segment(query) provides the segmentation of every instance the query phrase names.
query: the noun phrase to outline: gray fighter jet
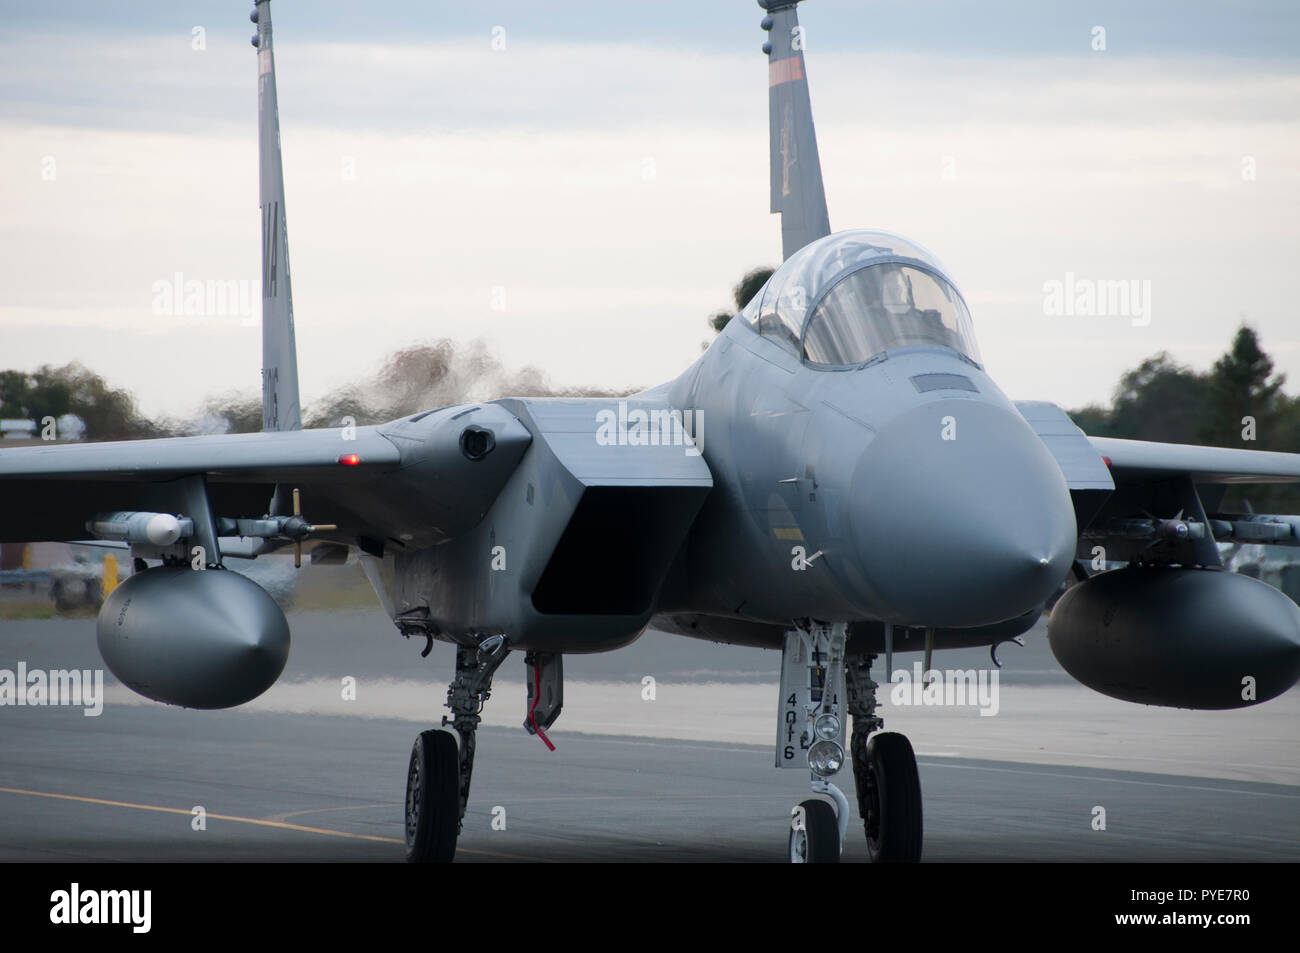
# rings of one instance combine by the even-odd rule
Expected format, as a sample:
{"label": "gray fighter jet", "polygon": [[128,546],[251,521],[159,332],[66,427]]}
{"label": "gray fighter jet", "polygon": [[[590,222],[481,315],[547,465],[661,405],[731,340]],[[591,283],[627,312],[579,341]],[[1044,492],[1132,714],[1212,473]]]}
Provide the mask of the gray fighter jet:
{"label": "gray fighter jet", "polygon": [[382,605],[402,635],[454,643],[457,661],[443,724],[419,735],[408,762],[405,839],[411,861],[452,860],[470,788],[477,724],[496,669],[511,651],[523,653],[529,680],[525,727],[543,738],[563,707],[562,655],[618,650],[652,625],[688,637],[783,650],[775,763],[809,772],[814,795],[793,811],[788,844],[792,861],[837,861],[851,806],[832,779],[850,762],[871,857],[879,861],[917,861],[922,849],[922,803],[915,757],[905,736],[881,731],[871,665],[882,653],[888,678],[896,648],[938,649],[993,645],[1027,631],[1069,572],[1080,579],[1054,607],[1048,637],[1063,666],[1091,688],[1132,702],[1209,709],[1244,707],[1282,694],[1300,678],[1300,609],[1273,587],[1221,568],[1219,541],[1300,545],[1300,517],[1217,512],[1228,483],[1300,481],[1300,455],[1088,438],[1052,403],[1012,403],[984,370],[967,305],[938,259],[917,243],[875,230],[830,232],[794,0],[763,0],[768,36],[772,211],[781,213],[784,263],[699,359],[675,380],[625,400],[509,398],[430,410],[381,425],[301,431],[269,1],[258,0],[263,296],[264,433],[0,450],[6,506],[0,540],[114,539],[131,544],[136,572],[107,599],[96,629],[105,663],[124,684],[153,699],[198,709],[239,705],[269,688],[284,668],[290,638],[284,614],[261,588],[222,563],[313,539],[317,550],[359,552]]}

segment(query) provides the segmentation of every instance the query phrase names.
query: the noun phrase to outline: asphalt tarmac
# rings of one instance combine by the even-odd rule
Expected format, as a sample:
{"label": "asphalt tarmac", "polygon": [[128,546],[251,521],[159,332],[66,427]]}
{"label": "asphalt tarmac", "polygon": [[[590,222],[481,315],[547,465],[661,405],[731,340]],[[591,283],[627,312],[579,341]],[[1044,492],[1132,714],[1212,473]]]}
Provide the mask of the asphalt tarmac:
{"label": "asphalt tarmac", "polygon": [[[103,713],[89,718],[77,707],[0,706],[0,861],[401,861],[405,765],[414,735],[437,720],[452,657],[443,645],[427,661],[376,611],[290,614],[295,643],[283,681],[247,708],[220,712],[186,711],[139,700],[107,676]],[[925,861],[1300,861],[1300,756],[1295,749],[1297,692],[1240,714],[1182,712],[1116,703],[1073,684],[1059,671],[1036,628],[1025,647],[1003,646],[999,713],[887,707],[888,729],[906,731],[918,750],[925,809]],[[523,731],[522,665],[503,667],[479,741],[473,793],[457,857],[459,861],[785,861],[789,809],[808,794],[806,773],[772,768],[778,655],[649,633],[627,651],[566,659],[566,711],[551,733],[554,753]],[[0,622],[0,668],[100,668],[92,618]],[[988,668],[987,650],[936,655],[942,666]],[[843,860],[867,860],[860,820],[852,818]],[[846,771],[842,784],[852,800],[852,778]]]}

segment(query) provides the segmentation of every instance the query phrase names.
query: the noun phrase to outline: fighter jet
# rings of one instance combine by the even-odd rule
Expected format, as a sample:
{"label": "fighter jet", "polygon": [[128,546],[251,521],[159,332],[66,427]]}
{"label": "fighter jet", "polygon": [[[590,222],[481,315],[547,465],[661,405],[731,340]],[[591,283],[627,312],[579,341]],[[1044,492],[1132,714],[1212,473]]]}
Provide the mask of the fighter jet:
{"label": "fighter jet", "polygon": [[680,377],[624,400],[507,398],[433,409],[377,426],[301,430],[269,0],[256,2],[263,280],[263,433],[0,450],[6,508],[0,540],[114,539],[130,544],[136,572],[109,596],[96,625],[105,664],[125,684],[151,699],[199,709],[241,705],[272,686],[285,666],[290,637],[285,617],[265,591],[223,563],[314,540],[317,549],[358,553],[385,611],[403,636],[455,644],[456,663],[442,724],[420,734],[407,761],[406,844],[410,861],[452,861],[470,790],[477,728],[495,671],[510,653],[522,653],[529,677],[524,726],[543,740],[563,708],[563,655],[618,650],[652,626],[687,637],[782,650],[781,689],[774,714],[775,764],[807,773],[813,795],[793,810],[787,844],[792,862],[837,862],[852,811],[835,778],[851,764],[869,852],[874,861],[917,861],[922,855],[922,800],[915,755],[904,735],[882,731],[872,667],[882,654],[886,679],[901,647],[935,649],[996,645],[1027,630],[1070,572],[1079,580],[1053,608],[1048,638],[1064,667],[1091,688],[1132,702],[1202,709],[1242,708],[1279,695],[1300,679],[1300,608],[1264,582],[1222,570],[1217,543],[1238,540],[1300,546],[1300,517],[1218,512],[1227,484],[1300,481],[1300,455],[1090,438],[1052,403],[1012,403],[985,370],[967,303],[937,257],[917,242],[876,230],[830,231],[795,0],[763,0],[770,116],[771,210],[781,215],[784,264]]}

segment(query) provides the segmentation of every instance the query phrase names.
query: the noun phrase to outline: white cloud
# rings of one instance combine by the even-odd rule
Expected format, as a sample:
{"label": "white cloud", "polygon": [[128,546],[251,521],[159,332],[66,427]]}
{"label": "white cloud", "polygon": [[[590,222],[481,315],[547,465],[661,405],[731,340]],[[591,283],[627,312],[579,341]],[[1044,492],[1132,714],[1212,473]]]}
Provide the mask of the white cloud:
{"label": "white cloud", "polygon": [[[502,54],[456,42],[427,46],[289,45],[278,50],[295,304],[305,398],[376,365],[387,351],[420,338],[485,336],[510,364],[537,363],[563,384],[652,384],[677,374],[697,355],[707,315],[728,301],[730,285],[749,267],[778,257],[779,228],[767,211],[766,101],[762,57],[696,54],[630,46],[519,45]],[[946,260],[972,304],[985,360],[1010,394],[1075,404],[1106,397],[1121,371],[1161,347],[1201,367],[1224,349],[1241,314],[1251,317],[1284,370],[1300,375],[1295,316],[1300,188],[1299,77],[1231,62],[1007,60],[835,54],[809,63],[833,226],[879,226],[914,237]],[[229,386],[257,389],[257,333],[236,321],[157,318],[149,310],[151,284],[178,271],[197,278],[257,279],[259,265],[252,51],[208,50],[208,61],[149,37],[133,58],[71,37],[36,54],[9,42],[25,92],[0,121],[0,313],[5,367],[79,359],[139,393],[147,410],[178,412]],[[1151,280],[1155,306],[1151,326],[1043,317],[1042,283],[1064,275]],[[42,156],[58,159],[57,181],[40,180]],[[1242,156],[1253,156],[1259,180],[1242,181]],[[492,288],[505,287],[507,310],[491,308]],[[356,179],[341,177],[343,157],[355,158]],[[943,157],[952,157],[955,178],[941,178]]]}

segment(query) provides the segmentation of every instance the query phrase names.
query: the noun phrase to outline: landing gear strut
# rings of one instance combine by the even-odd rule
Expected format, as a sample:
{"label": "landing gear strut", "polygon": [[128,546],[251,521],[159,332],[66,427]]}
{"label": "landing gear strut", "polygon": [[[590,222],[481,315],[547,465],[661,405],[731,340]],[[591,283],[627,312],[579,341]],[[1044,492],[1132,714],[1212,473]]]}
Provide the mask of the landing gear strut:
{"label": "landing gear strut", "polygon": [[509,652],[504,635],[485,637],[472,647],[457,645],[455,677],[448,689],[446,707],[451,708],[452,718],[443,717],[441,728],[424,731],[416,741],[409,761],[406,802],[406,835],[407,861],[451,863],[468,801],[475,749],[475,735],[483,706],[489,696],[492,677]]}
{"label": "landing gear strut", "polygon": [[919,776],[913,750],[906,736],[892,732],[881,732],[870,738],[871,733],[883,728],[883,719],[877,715],[876,682],[870,678],[870,668],[875,656],[855,656],[846,665],[848,705],[853,721],[850,747],[858,798],[859,813],[864,822],[869,855],[873,862],[916,862],[920,859],[923,834],[923,823]]}
{"label": "landing gear strut", "polygon": [[829,780],[844,764],[845,646],[848,628],[843,624],[816,625],[787,632],[783,655],[781,685],[781,717],[777,734],[776,766],[809,769],[813,792],[830,798],[834,805],[820,798],[805,800],[792,811],[789,850],[791,863],[838,863],[848,819],[848,803],[843,793]]}

